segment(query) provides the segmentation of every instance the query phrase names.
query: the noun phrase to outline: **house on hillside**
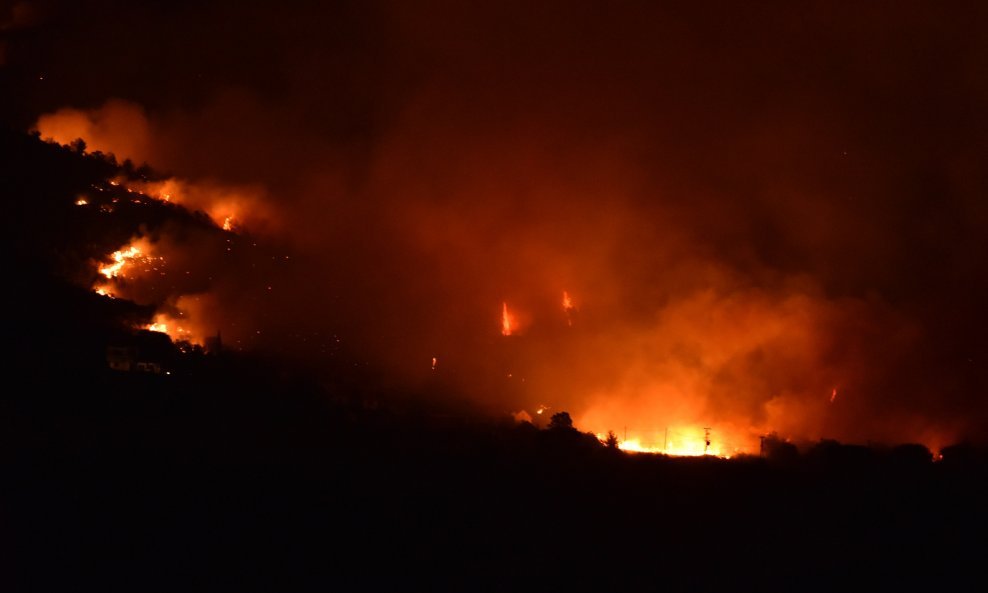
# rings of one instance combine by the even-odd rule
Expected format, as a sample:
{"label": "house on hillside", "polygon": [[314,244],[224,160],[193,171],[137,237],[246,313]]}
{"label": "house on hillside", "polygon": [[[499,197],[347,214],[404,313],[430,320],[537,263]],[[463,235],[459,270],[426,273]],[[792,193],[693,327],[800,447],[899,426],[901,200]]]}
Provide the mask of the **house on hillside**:
{"label": "house on hillside", "polygon": [[174,345],[166,334],[144,330],[138,330],[131,334],[120,336],[107,346],[107,362],[109,367],[115,371],[156,374],[168,374],[174,355]]}

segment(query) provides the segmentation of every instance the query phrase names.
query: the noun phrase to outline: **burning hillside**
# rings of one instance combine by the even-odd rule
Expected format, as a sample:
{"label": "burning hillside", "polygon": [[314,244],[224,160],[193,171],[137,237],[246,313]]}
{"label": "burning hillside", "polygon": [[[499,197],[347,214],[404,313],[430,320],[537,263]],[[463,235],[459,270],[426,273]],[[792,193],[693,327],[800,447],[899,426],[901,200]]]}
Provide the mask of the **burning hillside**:
{"label": "burning hillside", "polygon": [[[500,302],[500,334],[507,339],[493,360],[485,356],[485,331],[468,322],[461,331],[436,333],[425,328],[416,336],[381,350],[382,343],[367,340],[363,325],[344,326],[365,355],[392,368],[397,381],[415,381],[419,371],[406,370],[394,355],[407,352],[427,361],[436,350],[453,353],[449,363],[428,367],[469,397],[502,399],[502,410],[549,399],[557,409],[571,408],[580,428],[597,434],[620,429],[622,449],[681,455],[732,455],[757,451],[760,436],[776,430],[788,438],[809,440],[846,432],[849,421],[860,422],[853,401],[836,406],[830,385],[858,383],[860,392],[885,389],[874,381],[875,373],[917,347],[917,331],[879,301],[829,298],[809,280],[783,277],[758,287],[747,287],[739,270],[691,253],[690,245],[672,241],[657,255],[667,280],[648,289],[656,307],[637,301],[617,283],[579,291],[587,295],[576,324],[577,308],[568,289],[555,308],[537,298],[542,281],[523,273],[511,285],[512,304]],[[146,174],[124,174],[93,185],[73,202],[79,210],[132,221],[131,238],[92,260],[96,276],[91,286],[97,294],[153,307],[154,316],[137,327],[168,334],[174,341],[202,345],[206,337],[222,331],[236,347],[283,348],[286,335],[293,351],[316,362],[327,351],[308,348],[304,324],[309,324],[313,343],[335,333],[324,319],[302,319],[277,309],[276,300],[245,299],[228,286],[242,286],[244,272],[257,270],[259,260],[234,254],[248,246],[257,250],[258,240],[236,221],[251,219],[243,209],[250,201],[228,199],[231,193],[172,179],[149,181]],[[870,429],[881,439],[897,440],[904,425],[910,438],[936,446],[945,438],[939,429],[931,429],[916,419],[900,417],[895,427]],[[186,213],[181,204],[223,204],[189,224],[154,218],[158,209]],[[261,279],[266,297],[274,296],[274,285],[298,286],[300,268],[282,268],[275,280]],[[598,268],[569,279],[583,288],[610,276]],[[897,326],[879,357],[869,350],[868,341]],[[341,319],[354,303],[337,299],[328,319]],[[567,267],[566,256],[549,252],[551,266]],[[389,332],[402,331],[406,320],[395,321]],[[291,256],[272,256],[275,264],[287,264]],[[471,310],[469,306],[450,310],[455,317]],[[834,328],[856,327],[852,333],[836,334]],[[431,278],[441,286],[450,286],[442,275]],[[298,298],[296,289],[281,296]]]}
{"label": "burning hillside", "polygon": [[[86,13],[63,34],[120,62],[100,73],[80,62],[32,82],[45,101],[22,103],[19,125],[63,145],[82,140],[89,153],[114,154],[124,165],[70,196],[80,219],[112,215],[116,229],[90,241],[88,287],[151,307],[169,322],[143,321],[199,337],[219,331],[244,348],[265,348],[319,366],[343,348],[353,353],[357,368],[375,368],[385,389],[472,401],[496,413],[535,409],[541,402],[571,413],[579,428],[603,434],[610,429],[650,450],[752,451],[768,431],[794,440],[921,441],[930,445],[982,434],[988,418],[978,400],[988,385],[979,363],[988,355],[978,332],[986,290],[981,133],[958,100],[980,105],[975,63],[938,26],[957,17],[932,10],[895,13],[904,35],[887,33],[888,14],[863,8],[855,26],[828,7],[809,20],[793,8],[643,9],[639,15],[566,6],[544,8],[520,20],[510,7],[417,11],[386,3],[380,10],[299,12],[272,23],[250,12],[201,17],[227,23],[264,47],[250,67],[217,51],[215,34],[192,35],[179,44],[156,25],[175,15],[139,5],[123,11],[147,29],[154,51],[121,52]],[[169,51],[216,57],[199,72],[168,66]],[[180,206],[201,214],[192,228],[153,218]],[[19,59],[41,71],[46,54],[25,36]],[[139,85],[124,84],[135,67],[148,77]]]}
{"label": "burning hillside", "polygon": [[258,1],[140,2],[18,0],[0,5],[0,239],[8,266],[7,363],[15,372],[0,404],[4,488],[0,490],[0,580],[5,590],[306,590],[791,590],[856,588],[951,590],[983,579],[988,465],[988,150],[988,6],[983,2],[795,2],[365,1],[278,4]]}

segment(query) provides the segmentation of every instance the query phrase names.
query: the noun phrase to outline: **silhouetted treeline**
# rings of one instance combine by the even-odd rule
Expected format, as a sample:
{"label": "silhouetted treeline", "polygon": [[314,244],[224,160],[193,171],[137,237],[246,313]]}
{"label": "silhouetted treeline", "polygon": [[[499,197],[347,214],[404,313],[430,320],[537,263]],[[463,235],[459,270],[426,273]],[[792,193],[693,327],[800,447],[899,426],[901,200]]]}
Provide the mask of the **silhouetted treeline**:
{"label": "silhouetted treeline", "polygon": [[983,552],[986,452],[970,445],[947,450],[936,464],[922,447],[876,448],[825,442],[778,457],[682,458],[622,453],[569,426],[563,417],[549,427],[391,405],[384,396],[374,405],[260,360],[227,354],[202,359],[174,376],[94,371],[83,374],[52,373],[8,398],[3,415],[3,470],[9,484],[2,495],[3,548],[10,552],[12,581],[22,589],[48,590],[99,583],[104,588],[155,590],[193,589],[474,590],[608,590],[634,587],[679,590],[825,590],[849,583],[883,590],[921,583],[937,585],[970,577]]}

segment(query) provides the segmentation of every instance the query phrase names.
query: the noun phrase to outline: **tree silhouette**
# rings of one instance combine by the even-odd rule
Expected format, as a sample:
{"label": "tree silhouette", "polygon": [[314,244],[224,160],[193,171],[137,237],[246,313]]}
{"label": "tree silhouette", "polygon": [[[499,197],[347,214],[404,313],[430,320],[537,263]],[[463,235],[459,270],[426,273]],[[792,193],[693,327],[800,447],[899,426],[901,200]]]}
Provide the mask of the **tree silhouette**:
{"label": "tree silhouette", "polygon": [[609,430],[606,438],[604,442],[607,447],[613,449],[617,449],[619,444],[619,440],[613,430]]}
{"label": "tree silhouette", "polygon": [[552,416],[548,427],[551,430],[574,430],[573,422],[568,412],[563,411],[557,413]]}

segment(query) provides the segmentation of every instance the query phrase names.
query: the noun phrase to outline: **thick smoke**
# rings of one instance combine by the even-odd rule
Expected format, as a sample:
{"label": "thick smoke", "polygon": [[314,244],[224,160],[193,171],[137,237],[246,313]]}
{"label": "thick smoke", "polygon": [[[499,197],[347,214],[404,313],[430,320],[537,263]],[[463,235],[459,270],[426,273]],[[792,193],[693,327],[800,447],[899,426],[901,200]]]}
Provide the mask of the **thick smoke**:
{"label": "thick smoke", "polygon": [[[653,441],[666,427],[711,427],[730,446],[748,447],[767,430],[797,439],[920,440],[934,445],[978,434],[985,421],[982,323],[985,292],[984,120],[986,44],[978,34],[983,7],[801,5],[715,3],[687,8],[563,3],[474,6],[367,3],[271,13],[262,5],[215,2],[204,8],[66,7],[10,52],[49,72],[50,87],[18,112],[52,138],[82,135],[90,147],[152,165],[196,185],[256,188],[254,206],[279,222],[258,232],[292,248],[299,261],[278,277],[275,297],[246,306],[236,289],[213,289],[207,306],[264,335],[343,339],[403,385],[426,385],[441,370],[444,390],[502,411],[546,405],[571,411],[579,426],[597,431],[624,428]],[[520,327],[509,339],[499,335],[502,302],[517,315]],[[312,356],[311,342],[273,338],[272,347]],[[565,289],[578,310],[570,327],[559,302]],[[56,51],[77,44],[86,48],[80,55]],[[233,288],[242,268],[225,274]]]}

